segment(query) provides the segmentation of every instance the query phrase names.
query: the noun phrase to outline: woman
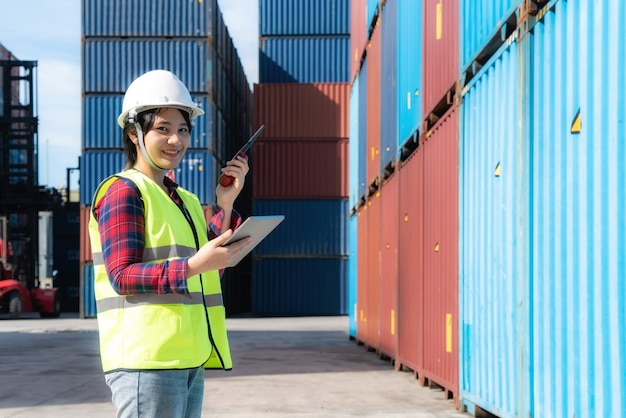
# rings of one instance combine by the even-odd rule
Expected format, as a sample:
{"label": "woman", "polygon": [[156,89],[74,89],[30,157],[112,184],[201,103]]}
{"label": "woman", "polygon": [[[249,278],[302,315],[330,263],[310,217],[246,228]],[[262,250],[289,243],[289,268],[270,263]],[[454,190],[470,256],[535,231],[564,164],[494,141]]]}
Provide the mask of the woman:
{"label": "woman", "polygon": [[246,159],[239,157],[228,162],[221,172],[235,179],[229,187],[216,186],[217,202],[208,231],[202,208],[197,197],[164,175],[179,165],[188,147],[194,119],[204,113],[192,100],[188,90],[176,76],[168,71],[156,70],[145,74],[133,81],[126,92],[118,122],[123,129],[123,146],[127,161],[126,169],[102,182],[94,196],[89,229],[92,246],[101,356],[106,381],[111,390],[118,417],[200,417],[204,386],[204,368],[232,369],[232,365],[225,326],[225,312],[221,295],[220,271],[249,244],[249,239],[222,246],[242,220],[232,207],[241,190],[249,168]]}

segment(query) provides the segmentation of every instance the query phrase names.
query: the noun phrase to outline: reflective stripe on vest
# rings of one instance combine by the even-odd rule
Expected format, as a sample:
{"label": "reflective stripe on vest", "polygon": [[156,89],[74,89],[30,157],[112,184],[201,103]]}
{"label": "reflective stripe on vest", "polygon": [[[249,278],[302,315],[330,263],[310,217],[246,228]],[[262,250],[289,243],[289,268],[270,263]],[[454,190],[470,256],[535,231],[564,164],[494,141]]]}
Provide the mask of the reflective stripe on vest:
{"label": "reflective stripe on vest", "polygon": [[[188,278],[187,283],[191,298],[174,294],[145,294],[121,296],[112,287],[104,266],[97,221],[91,212],[89,229],[93,252],[95,288],[100,334],[101,356],[104,370],[129,369],[175,369],[196,367],[203,364],[208,368],[232,368],[225,323],[225,311],[223,304],[220,279],[217,270]],[[121,177],[132,180],[138,187],[145,207],[144,216],[147,231],[157,231],[157,235],[145,236],[144,262],[161,262],[165,260],[191,256],[198,251],[189,225],[182,212],[160,187],[136,170],[130,170],[118,174],[102,182],[94,196],[93,207],[104,196],[108,187]],[[182,188],[177,188],[178,193],[190,214],[201,246],[208,241],[205,218],[197,198]]]}

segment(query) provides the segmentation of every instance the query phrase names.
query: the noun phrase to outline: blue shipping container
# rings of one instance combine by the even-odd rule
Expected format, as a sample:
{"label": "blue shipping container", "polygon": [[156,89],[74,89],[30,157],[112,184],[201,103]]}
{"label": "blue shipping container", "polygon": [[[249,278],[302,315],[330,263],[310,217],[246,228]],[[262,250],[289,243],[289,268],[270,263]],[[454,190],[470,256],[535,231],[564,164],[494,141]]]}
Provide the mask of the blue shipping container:
{"label": "blue shipping container", "polygon": [[260,38],[259,63],[259,83],[280,83],[349,82],[349,34],[340,36],[286,37]]}
{"label": "blue shipping container", "polygon": [[356,338],[357,332],[357,324],[358,318],[357,311],[358,267],[358,217],[356,213],[349,218],[349,232],[348,236],[349,246],[348,273],[348,304],[347,306],[349,318],[349,333],[351,337]]}
{"label": "blue shipping container", "polygon": [[349,200],[348,204],[350,209],[354,208],[358,203],[360,195],[359,186],[359,163],[360,146],[359,128],[362,121],[360,119],[359,99],[360,87],[360,76],[357,74],[351,87],[350,106],[349,147]]}
{"label": "blue shipping container", "polygon": [[380,126],[381,130],[380,141],[380,172],[383,173],[385,168],[390,162],[394,164],[398,156],[398,150],[397,89],[397,53],[398,49],[397,44],[398,40],[397,23],[397,0],[387,0],[385,4],[382,8],[382,20],[381,31],[382,44],[381,53],[381,82],[380,95],[381,101],[380,110],[381,114]]}
{"label": "blue shipping container", "polygon": [[619,0],[599,2],[557,0],[548,5],[549,9],[533,27],[531,35],[522,39],[521,45],[528,44],[530,60],[526,64],[533,79],[529,87],[532,97],[530,119],[533,155],[532,168],[532,280],[533,323],[532,344],[532,417],[626,417],[626,221],[626,134],[624,128],[626,117],[626,44],[624,33],[626,22],[626,4]]}
{"label": "blue shipping container", "polygon": [[350,0],[345,0],[259,0],[259,30],[260,36],[290,35],[345,35],[350,33]]}
{"label": "blue shipping container", "polygon": [[412,140],[418,132],[421,123],[422,105],[421,95],[422,77],[422,32],[423,28],[422,19],[422,0],[397,0],[398,31],[397,40],[398,71],[397,76],[398,89],[397,93],[398,131],[399,150],[408,140]]}
{"label": "blue shipping container", "polygon": [[252,215],[273,215],[280,214],[285,216],[285,220],[266,238],[255,248],[254,254],[260,256],[300,257],[347,256],[348,252],[348,227],[347,222],[349,214],[347,199],[327,200],[311,200],[307,199],[279,200],[267,199],[253,201],[252,210]]}
{"label": "blue shipping container", "polygon": [[359,85],[358,110],[358,154],[350,154],[350,160],[358,159],[358,188],[357,199],[362,200],[360,199],[366,196],[368,185],[366,165],[368,156],[367,149],[367,105],[368,101],[367,94],[367,75],[368,61],[364,60],[358,76],[360,80]]}
{"label": "blue shipping container", "polygon": [[[117,118],[122,109],[123,95],[91,95],[85,97],[83,101],[83,132],[82,136],[83,142],[82,146],[83,150],[98,149],[118,149],[122,147],[122,130],[117,123]],[[212,100],[206,96],[194,96],[193,99],[206,113],[197,118],[192,133],[190,148],[195,149],[203,149],[211,152],[215,150],[216,143],[215,138],[216,134],[215,127],[216,108]]]}
{"label": "blue shipping container", "polygon": [[168,0],[133,1],[123,0],[82,0],[82,12],[83,36],[89,37],[210,37],[214,34],[215,14],[219,12],[217,0],[191,1]]}
{"label": "blue shipping container", "polygon": [[519,265],[528,264],[528,259],[519,259],[519,250],[526,248],[518,230],[518,163],[518,107],[519,103],[518,80],[518,44],[514,41],[499,51],[472,80],[463,92],[461,111],[460,159],[459,240],[459,300],[460,402],[471,412],[475,404],[501,417],[528,416],[520,413],[518,400],[519,364],[527,365],[530,360],[521,356],[520,345],[526,343],[520,336],[521,332],[529,333],[528,324],[519,325],[518,312],[529,307],[520,304],[517,288],[527,285],[528,277],[519,277],[517,269]]}
{"label": "blue shipping container", "polygon": [[252,266],[252,314],[259,316],[296,316],[347,315],[347,258],[258,258],[253,260]]}
{"label": "blue shipping container", "polygon": [[81,270],[80,281],[80,291],[79,306],[80,312],[79,314],[81,318],[95,318],[97,315],[97,310],[94,286],[94,271],[93,264],[84,264]]}

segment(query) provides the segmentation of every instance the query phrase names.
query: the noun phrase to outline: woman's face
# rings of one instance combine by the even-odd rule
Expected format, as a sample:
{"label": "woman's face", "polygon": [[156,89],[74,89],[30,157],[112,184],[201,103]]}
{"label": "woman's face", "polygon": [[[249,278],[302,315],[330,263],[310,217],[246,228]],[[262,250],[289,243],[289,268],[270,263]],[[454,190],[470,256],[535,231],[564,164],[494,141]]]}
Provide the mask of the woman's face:
{"label": "woman's face", "polygon": [[[180,110],[173,108],[165,108],[156,114],[153,126],[148,132],[144,132],[144,136],[145,146],[148,153],[153,162],[164,170],[168,170],[176,168],[183,158],[190,143],[190,128]],[[133,134],[131,138],[138,148],[136,168],[142,171],[147,170],[151,170],[151,167],[140,150],[137,142],[138,138]]]}

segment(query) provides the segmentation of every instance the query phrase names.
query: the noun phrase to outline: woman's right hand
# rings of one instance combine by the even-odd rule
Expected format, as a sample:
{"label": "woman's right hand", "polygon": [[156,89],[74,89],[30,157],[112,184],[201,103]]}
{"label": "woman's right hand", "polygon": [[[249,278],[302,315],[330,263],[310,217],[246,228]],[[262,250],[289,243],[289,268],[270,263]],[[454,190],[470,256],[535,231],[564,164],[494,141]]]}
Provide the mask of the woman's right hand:
{"label": "woman's right hand", "polygon": [[248,237],[226,246],[222,246],[230,237],[233,232],[231,228],[200,248],[199,251],[188,259],[187,277],[189,277],[209,271],[223,269],[227,267],[231,260],[235,258],[240,252],[245,250],[252,240]]}

